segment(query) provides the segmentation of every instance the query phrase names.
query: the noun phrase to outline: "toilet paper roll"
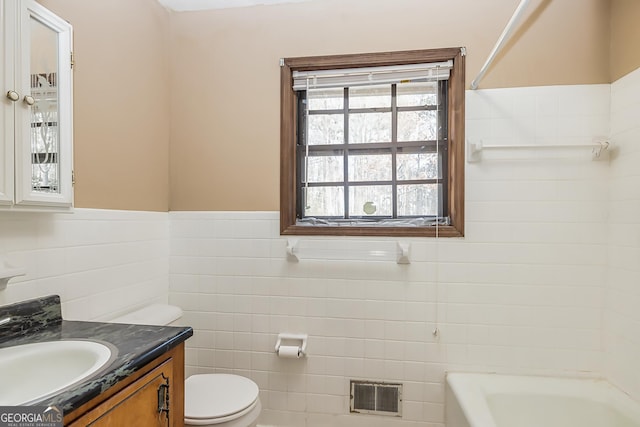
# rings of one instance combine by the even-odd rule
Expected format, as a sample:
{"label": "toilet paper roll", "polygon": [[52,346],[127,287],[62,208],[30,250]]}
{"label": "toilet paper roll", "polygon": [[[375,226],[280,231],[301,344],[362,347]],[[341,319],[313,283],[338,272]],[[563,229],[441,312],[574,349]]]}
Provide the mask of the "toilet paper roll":
{"label": "toilet paper roll", "polygon": [[300,348],[297,346],[287,346],[281,345],[278,350],[278,356],[282,358],[299,358],[300,356]]}

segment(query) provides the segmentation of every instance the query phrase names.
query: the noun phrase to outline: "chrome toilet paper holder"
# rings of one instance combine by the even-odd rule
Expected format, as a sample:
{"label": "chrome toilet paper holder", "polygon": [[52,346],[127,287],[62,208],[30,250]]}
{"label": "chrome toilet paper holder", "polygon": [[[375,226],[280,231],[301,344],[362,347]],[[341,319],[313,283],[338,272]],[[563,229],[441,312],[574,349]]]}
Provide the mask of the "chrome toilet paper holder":
{"label": "chrome toilet paper holder", "polygon": [[298,353],[299,357],[306,356],[306,351],[308,338],[308,334],[302,334],[280,333],[278,336],[277,341],[275,345],[275,350],[276,354],[279,354],[280,347],[285,345],[289,346],[293,346],[297,345],[298,349]]}

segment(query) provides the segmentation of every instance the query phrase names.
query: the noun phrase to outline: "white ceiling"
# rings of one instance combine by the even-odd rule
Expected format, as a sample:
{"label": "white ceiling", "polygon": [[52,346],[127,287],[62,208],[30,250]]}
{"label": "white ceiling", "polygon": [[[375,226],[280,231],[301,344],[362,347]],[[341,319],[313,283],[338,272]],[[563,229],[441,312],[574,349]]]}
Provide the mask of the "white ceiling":
{"label": "white ceiling", "polygon": [[248,7],[248,6],[263,5],[283,3],[294,3],[307,1],[311,0],[158,0],[163,6],[171,10],[178,11],[188,11],[229,8]]}

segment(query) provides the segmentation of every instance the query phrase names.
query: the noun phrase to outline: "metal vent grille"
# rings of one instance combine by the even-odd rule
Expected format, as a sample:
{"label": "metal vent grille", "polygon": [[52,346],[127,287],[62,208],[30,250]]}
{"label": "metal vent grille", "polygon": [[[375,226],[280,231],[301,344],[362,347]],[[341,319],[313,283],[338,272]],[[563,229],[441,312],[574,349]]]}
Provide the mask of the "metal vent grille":
{"label": "metal vent grille", "polygon": [[402,396],[402,384],[351,380],[350,409],[351,412],[392,416],[402,416],[401,406]]}

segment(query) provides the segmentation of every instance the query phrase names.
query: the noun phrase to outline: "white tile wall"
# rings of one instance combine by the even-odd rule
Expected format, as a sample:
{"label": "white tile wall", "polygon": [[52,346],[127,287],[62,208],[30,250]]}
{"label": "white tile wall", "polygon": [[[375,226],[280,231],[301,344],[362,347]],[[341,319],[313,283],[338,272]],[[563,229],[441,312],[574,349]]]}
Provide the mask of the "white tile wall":
{"label": "white tile wall", "polygon": [[616,158],[611,164],[610,197],[610,210],[607,230],[609,234],[609,267],[606,292],[605,319],[606,373],[611,380],[635,398],[640,400],[640,371],[637,364],[640,359],[640,258],[640,167],[640,124],[637,119],[640,115],[640,69],[612,83],[611,121],[612,139],[617,148]]}
{"label": "white tile wall", "polygon": [[7,259],[11,264],[26,268],[26,275],[11,280],[6,290],[0,292],[0,305],[52,294],[59,294],[62,300],[63,318],[71,320],[101,320],[150,302],[166,302],[168,297],[168,265],[169,249],[167,213],[82,209],[77,209],[71,214],[0,212],[0,257]]}
{"label": "white tile wall", "polygon": [[[339,238],[347,259],[288,261],[285,254],[286,240],[279,236],[277,212],[170,212],[170,301],[186,309],[186,319],[197,331],[188,342],[187,372],[236,372],[255,379],[262,391],[263,423],[280,426],[444,426],[444,372],[449,369],[529,373],[596,374],[603,372],[602,300],[607,271],[608,162],[591,162],[589,149],[524,152],[485,152],[482,162],[467,164],[467,233],[465,239],[410,239],[412,264],[360,260],[361,246],[381,247],[377,239]],[[482,140],[486,144],[589,143],[595,135],[609,135],[609,85],[484,90],[467,93],[467,135],[470,141]],[[348,415],[348,383],[351,378],[401,381],[405,384],[403,419]],[[309,333],[309,357],[303,360],[280,360],[273,353],[277,332]],[[439,340],[431,334],[437,323],[441,332]]]}
{"label": "white tile wall", "polygon": [[[609,85],[484,90],[467,93],[467,137],[488,144],[584,143],[609,132],[609,109],[617,154],[611,163],[591,161],[589,150],[516,151],[483,151],[483,161],[467,164],[467,236],[463,239],[411,239],[411,265],[362,260],[362,247],[387,248],[388,239],[323,239],[342,246],[344,259],[288,261],[285,254],[286,240],[279,236],[277,212],[186,212],[158,213],[78,209],[71,215],[0,213],[0,255],[27,269],[27,276],[13,280],[0,295],[0,305],[54,293],[62,296],[64,317],[69,319],[102,320],[151,301],[169,301],[186,309],[185,320],[196,328],[196,335],[187,342],[187,373],[224,371],[240,373],[256,380],[262,389],[263,423],[285,427],[354,426],[443,426],[445,370],[483,370],[525,373],[596,375],[605,372],[619,386],[639,398],[640,382],[634,363],[640,358],[638,335],[640,215],[638,124],[640,77],[638,71],[614,84],[611,108]],[[404,387],[403,419],[348,415],[348,381],[352,378],[403,381]],[[309,357],[303,360],[280,360],[272,352],[278,331],[309,333]],[[431,334],[436,325],[441,329],[439,339]]]}

